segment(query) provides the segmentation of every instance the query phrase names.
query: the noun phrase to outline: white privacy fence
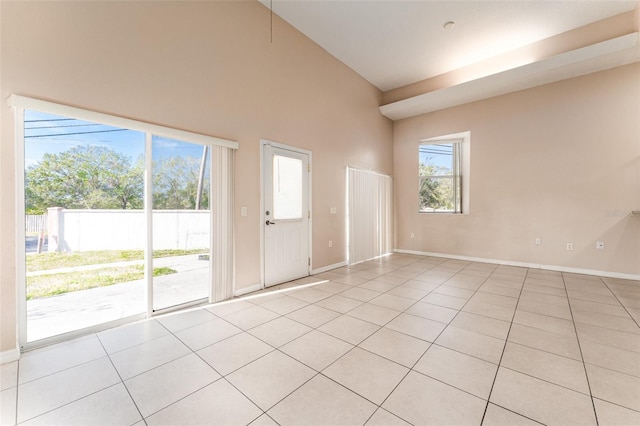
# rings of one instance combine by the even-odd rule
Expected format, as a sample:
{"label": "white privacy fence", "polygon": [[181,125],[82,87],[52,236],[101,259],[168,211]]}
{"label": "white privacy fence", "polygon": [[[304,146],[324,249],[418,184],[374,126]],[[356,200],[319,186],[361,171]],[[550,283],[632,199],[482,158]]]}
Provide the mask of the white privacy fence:
{"label": "white privacy fence", "polygon": [[[71,210],[56,207],[48,209],[48,251],[136,250],[143,250],[146,243],[146,217],[144,210]],[[153,249],[178,249],[185,250],[210,248],[210,210],[153,210]]]}
{"label": "white privacy fence", "polygon": [[47,215],[45,214],[43,215],[25,215],[25,232],[43,232],[47,230]]}

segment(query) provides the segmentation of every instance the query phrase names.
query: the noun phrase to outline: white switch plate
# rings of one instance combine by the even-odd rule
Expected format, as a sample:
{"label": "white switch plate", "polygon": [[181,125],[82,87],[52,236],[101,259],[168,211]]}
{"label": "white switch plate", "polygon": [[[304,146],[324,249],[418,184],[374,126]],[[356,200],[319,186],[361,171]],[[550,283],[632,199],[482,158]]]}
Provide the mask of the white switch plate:
{"label": "white switch plate", "polygon": [[566,248],[568,251],[572,251],[573,249],[573,243],[568,243],[566,244]]}
{"label": "white switch plate", "polygon": [[247,215],[247,208],[246,206],[242,206],[241,209],[241,215],[242,217],[246,217]]}
{"label": "white switch plate", "polygon": [[603,250],[605,247],[605,243],[603,242],[597,242],[596,245],[596,249],[598,249]]}
{"label": "white switch plate", "polygon": [[329,240],[329,245],[328,243],[330,249],[331,247],[332,249],[333,245],[332,240]]}
{"label": "white switch plate", "polygon": [[411,239],[414,239],[415,238],[415,234],[413,233],[411,233],[410,236]]}
{"label": "white switch plate", "polygon": [[330,207],[330,214],[335,215],[336,213],[336,207]]}
{"label": "white switch plate", "polygon": [[541,238],[539,237],[538,236],[535,240],[535,244],[538,245],[542,244],[541,243]]}

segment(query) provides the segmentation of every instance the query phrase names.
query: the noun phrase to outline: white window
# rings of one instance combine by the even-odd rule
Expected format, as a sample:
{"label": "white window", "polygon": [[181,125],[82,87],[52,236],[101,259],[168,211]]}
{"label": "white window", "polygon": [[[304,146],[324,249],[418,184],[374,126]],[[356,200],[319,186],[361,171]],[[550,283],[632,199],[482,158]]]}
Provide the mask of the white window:
{"label": "white window", "polygon": [[462,139],[454,140],[432,140],[420,143],[419,148],[419,212],[432,213],[462,213],[462,186],[463,182],[462,175]]}

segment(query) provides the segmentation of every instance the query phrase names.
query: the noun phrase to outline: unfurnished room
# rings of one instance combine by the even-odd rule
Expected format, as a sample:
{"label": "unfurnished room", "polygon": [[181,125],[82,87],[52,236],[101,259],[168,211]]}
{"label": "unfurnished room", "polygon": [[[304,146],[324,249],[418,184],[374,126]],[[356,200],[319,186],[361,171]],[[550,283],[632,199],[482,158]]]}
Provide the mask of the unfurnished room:
{"label": "unfurnished room", "polygon": [[636,0],[418,0],[0,1],[0,425],[390,425],[640,425],[640,2]]}

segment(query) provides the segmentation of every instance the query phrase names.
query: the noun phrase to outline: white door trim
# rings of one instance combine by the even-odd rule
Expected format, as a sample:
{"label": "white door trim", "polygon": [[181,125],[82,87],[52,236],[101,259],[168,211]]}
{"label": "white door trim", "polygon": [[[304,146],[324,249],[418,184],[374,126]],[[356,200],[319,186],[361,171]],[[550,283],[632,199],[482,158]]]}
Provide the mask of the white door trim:
{"label": "white door trim", "polygon": [[[276,148],[282,149],[302,154],[308,155],[310,169],[308,179],[308,205],[309,211],[312,211],[312,176],[313,172],[312,159],[312,152],[304,149],[264,139],[260,139],[260,212],[259,216],[260,222],[260,278],[261,288],[265,289],[265,221],[267,220],[265,214],[264,183],[264,149],[265,145],[270,145]],[[310,261],[309,270],[309,275],[313,269],[312,241],[313,217],[312,213],[308,223],[309,231],[308,246],[308,250]]]}

